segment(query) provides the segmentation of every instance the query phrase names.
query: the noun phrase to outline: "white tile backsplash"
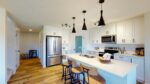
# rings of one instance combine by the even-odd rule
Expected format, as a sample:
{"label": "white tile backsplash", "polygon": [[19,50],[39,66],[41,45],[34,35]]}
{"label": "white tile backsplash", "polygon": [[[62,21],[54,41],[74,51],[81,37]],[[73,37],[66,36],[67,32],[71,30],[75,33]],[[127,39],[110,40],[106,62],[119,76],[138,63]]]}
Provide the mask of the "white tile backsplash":
{"label": "white tile backsplash", "polygon": [[121,48],[125,47],[125,50],[128,51],[135,51],[135,48],[140,47],[144,47],[144,44],[101,44],[97,45],[92,45],[94,50],[95,47],[103,48],[108,47],[117,47]]}

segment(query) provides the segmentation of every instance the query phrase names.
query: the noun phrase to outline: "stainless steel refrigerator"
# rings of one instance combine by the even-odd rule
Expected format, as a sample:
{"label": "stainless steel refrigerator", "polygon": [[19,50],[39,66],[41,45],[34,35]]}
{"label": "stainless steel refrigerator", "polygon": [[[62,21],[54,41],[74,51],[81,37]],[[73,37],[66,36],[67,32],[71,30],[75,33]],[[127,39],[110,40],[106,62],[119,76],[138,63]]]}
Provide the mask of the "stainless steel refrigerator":
{"label": "stainless steel refrigerator", "polygon": [[62,56],[61,58],[62,54],[62,38],[59,36],[47,36],[46,39],[46,62],[47,68],[49,66],[58,65],[56,64],[61,64],[62,60]]}

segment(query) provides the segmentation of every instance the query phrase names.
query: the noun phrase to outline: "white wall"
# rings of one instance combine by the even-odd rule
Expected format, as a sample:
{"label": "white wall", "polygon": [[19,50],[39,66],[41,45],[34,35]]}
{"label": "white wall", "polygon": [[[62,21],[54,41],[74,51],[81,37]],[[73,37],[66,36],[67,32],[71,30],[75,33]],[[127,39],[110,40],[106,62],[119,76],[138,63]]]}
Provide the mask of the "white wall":
{"label": "white wall", "polygon": [[6,51],[7,47],[6,49],[6,29],[5,25],[6,19],[6,13],[5,9],[1,8],[0,9],[0,52],[1,50],[0,55],[0,67],[1,65],[0,72],[0,84],[6,84],[7,83],[7,79],[6,72],[7,74],[6,69],[7,71],[6,67],[7,65],[6,61],[7,57],[5,56],[7,56]]}
{"label": "white wall", "polygon": [[39,52],[39,33],[33,32],[21,32],[20,35],[20,52],[23,53],[27,53],[28,55],[29,51],[30,50],[38,50]]}
{"label": "white wall", "polygon": [[43,29],[42,29],[39,34],[39,56],[41,64],[44,65],[43,62],[43,43],[44,39],[43,36],[44,38],[43,33]]}
{"label": "white wall", "polygon": [[70,47],[73,52],[76,52],[74,51],[75,47],[75,37],[78,36],[82,36],[82,50],[83,52],[89,49],[90,48],[89,39],[89,32],[90,34],[89,30],[84,31],[82,30],[76,30],[76,33],[72,33],[70,34],[71,38],[70,42],[71,46]]}
{"label": "white wall", "polygon": [[17,48],[16,39],[17,41],[16,34],[16,26],[14,22],[13,22],[8,16],[6,21],[7,35],[7,62],[8,60],[7,64],[7,68],[9,68],[13,70],[13,72],[15,72],[17,67],[17,58],[16,60],[17,56],[16,58],[17,54],[17,50],[16,52]]}
{"label": "white wall", "polygon": [[145,15],[145,30],[144,28],[145,34],[145,74],[146,84],[150,84],[150,12],[146,14]]}
{"label": "white wall", "polygon": [[6,50],[7,54],[7,60],[6,58],[7,62],[7,80],[9,80],[13,73],[14,75],[16,71],[19,66],[20,62],[19,60],[20,60],[19,54],[18,50],[19,52],[19,32],[20,32],[13,20],[8,16],[7,17],[6,21],[7,35],[7,52]]}

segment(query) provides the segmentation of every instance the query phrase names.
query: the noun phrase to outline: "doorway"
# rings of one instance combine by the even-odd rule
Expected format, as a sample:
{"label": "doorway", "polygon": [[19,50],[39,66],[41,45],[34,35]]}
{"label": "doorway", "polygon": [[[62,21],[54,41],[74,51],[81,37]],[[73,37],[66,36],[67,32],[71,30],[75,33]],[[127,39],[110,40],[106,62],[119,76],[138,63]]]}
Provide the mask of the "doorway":
{"label": "doorway", "polygon": [[75,39],[75,52],[77,53],[81,53],[82,51],[82,36],[76,36]]}

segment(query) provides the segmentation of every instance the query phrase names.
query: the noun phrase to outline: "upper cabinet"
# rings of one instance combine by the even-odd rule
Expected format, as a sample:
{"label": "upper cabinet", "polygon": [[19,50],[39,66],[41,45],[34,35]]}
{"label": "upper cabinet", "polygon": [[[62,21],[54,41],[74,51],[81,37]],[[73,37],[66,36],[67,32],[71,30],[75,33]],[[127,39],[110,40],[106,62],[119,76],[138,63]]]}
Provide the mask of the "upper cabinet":
{"label": "upper cabinet", "polygon": [[124,33],[124,28],[125,30],[124,25],[121,21],[120,23],[117,23],[117,43],[120,44],[125,43],[124,38],[125,34]]}
{"label": "upper cabinet", "polygon": [[108,24],[104,27],[102,27],[100,31],[102,36],[105,35],[116,35],[116,24]]}
{"label": "upper cabinet", "polygon": [[93,44],[100,44],[101,42],[101,35],[100,28],[96,27],[96,28],[91,29],[89,35],[90,33],[90,43]]}
{"label": "upper cabinet", "polygon": [[144,18],[142,17],[140,17],[133,20],[133,33],[134,41],[133,39],[134,43],[135,44],[144,44]]}
{"label": "upper cabinet", "polygon": [[117,43],[120,44],[131,44],[132,43],[133,35],[133,25],[131,20],[128,20],[128,21],[117,23]]}
{"label": "upper cabinet", "polygon": [[120,44],[144,44],[144,40],[143,29],[144,25],[143,20],[144,22],[143,17],[137,17],[139,18],[124,21],[117,23],[117,43]]}
{"label": "upper cabinet", "polygon": [[62,29],[61,33],[62,31],[62,44],[69,44],[70,38],[69,40],[70,36],[70,31],[67,29]]}
{"label": "upper cabinet", "polygon": [[105,24],[107,25],[103,27],[97,27],[90,30],[90,40],[92,44],[101,44],[101,36],[110,35],[116,35],[117,37],[117,44],[144,44],[144,33],[143,35],[144,31],[143,32],[144,24],[144,17],[140,16],[142,17],[138,17],[131,19],[127,20],[114,23],[109,24]]}

